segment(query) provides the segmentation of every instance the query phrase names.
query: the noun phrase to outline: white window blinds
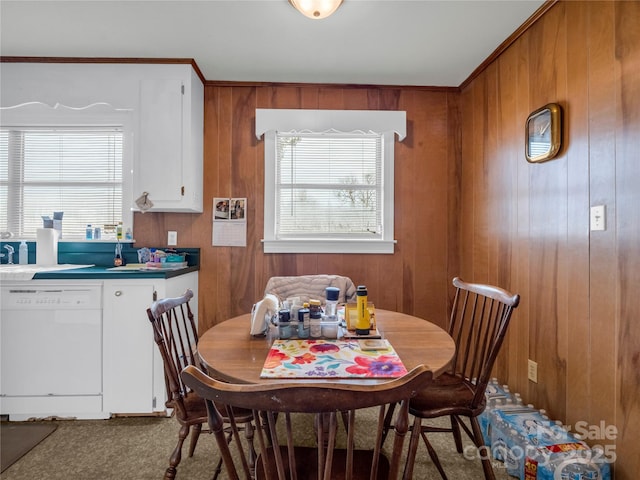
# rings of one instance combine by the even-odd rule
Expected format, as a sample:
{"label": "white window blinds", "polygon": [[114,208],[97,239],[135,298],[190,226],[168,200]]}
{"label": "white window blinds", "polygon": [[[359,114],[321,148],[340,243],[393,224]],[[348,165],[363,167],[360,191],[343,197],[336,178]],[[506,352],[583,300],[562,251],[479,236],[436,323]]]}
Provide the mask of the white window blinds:
{"label": "white window blinds", "polygon": [[277,133],[276,188],[276,239],[306,238],[344,238],[345,234],[356,237],[380,238],[382,221],[380,205],[383,197],[382,152],[382,140],[379,134],[342,134],[337,132],[323,133]]}
{"label": "white window blinds", "polygon": [[265,170],[264,231],[263,245],[265,253],[394,253],[394,131],[401,140],[406,134],[406,111],[278,109],[256,109],[256,137],[264,137]]}
{"label": "white window blinds", "polygon": [[52,216],[54,211],[64,212],[62,238],[83,238],[86,224],[109,225],[122,221],[123,186],[123,133],[121,127],[63,127],[23,128],[3,127],[0,131],[0,194],[6,207],[0,211],[0,230],[13,232],[17,237],[35,237],[37,228],[42,228],[42,215]]}

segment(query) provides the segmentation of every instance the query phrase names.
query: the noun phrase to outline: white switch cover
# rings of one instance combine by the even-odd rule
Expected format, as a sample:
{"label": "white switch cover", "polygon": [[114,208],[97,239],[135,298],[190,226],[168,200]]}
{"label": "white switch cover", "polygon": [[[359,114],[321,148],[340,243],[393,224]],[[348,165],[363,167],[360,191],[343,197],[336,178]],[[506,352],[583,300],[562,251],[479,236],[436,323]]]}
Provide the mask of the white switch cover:
{"label": "white switch cover", "polygon": [[534,383],[538,383],[537,364],[538,363],[530,359],[528,361],[528,379]]}
{"label": "white switch cover", "polygon": [[591,209],[590,230],[594,231],[603,231],[606,229],[605,214],[605,205],[599,205],[597,206],[592,206]]}
{"label": "white switch cover", "polygon": [[170,246],[177,246],[177,232],[175,231],[168,231],[167,245]]}

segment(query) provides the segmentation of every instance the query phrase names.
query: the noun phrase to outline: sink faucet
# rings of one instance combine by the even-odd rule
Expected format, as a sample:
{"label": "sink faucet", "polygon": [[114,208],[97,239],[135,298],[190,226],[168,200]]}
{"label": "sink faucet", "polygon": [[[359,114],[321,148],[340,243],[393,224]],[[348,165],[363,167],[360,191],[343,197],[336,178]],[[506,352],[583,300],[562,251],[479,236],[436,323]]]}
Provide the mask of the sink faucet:
{"label": "sink faucet", "polygon": [[8,251],[7,257],[8,255],[8,259],[7,263],[9,264],[13,264],[13,255],[15,251],[13,246],[7,244],[3,247]]}

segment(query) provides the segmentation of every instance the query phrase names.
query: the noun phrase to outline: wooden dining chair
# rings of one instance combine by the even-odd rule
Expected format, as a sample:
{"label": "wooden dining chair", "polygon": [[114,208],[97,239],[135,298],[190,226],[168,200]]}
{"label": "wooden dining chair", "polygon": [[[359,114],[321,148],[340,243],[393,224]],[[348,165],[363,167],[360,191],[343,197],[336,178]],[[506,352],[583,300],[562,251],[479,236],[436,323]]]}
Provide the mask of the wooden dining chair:
{"label": "wooden dining chair", "polygon": [[[229,384],[214,380],[194,366],[189,366],[182,373],[183,381],[207,401],[210,428],[215,436],[231,480],[239,478],[232,453],[224,439],[222,414],[213,401],[253,410],[254,422],[257,426],[255,435],[259,449],[255,478],[271,480],[396,479],[400,473],[403,442],[408,429],[407,400],[432,380],[432,374],[425,365],[417,367],[403,377],[380,383],[334,383],[292,380],[273,383],[245,384]],[[395,433],[389,460],[382,452],[382,432],[386,405],[397,401],[400,405],[395,418]],[[298,414],[315,414],[317,429],[305,427],[304,437],[311,431],[315,431],[315,443],[300,446],[300,435],[296,433],[296,426],[300,424]],[[366,422],[356,422],[356,414],[369,407],[377,407],[377,428]],[[367,449],[355,448],[356,429],[364,429],[364,436],[368,443]],[[337,416],[347,411],[348,427],[339,434]]]}
{"label": "wooden dining chair", "polygon": [[[477,417],[485,408],[485,392],[493,366],[502,344],[514,309],[519,305],[520,296],[490,285],[467,283],[457,277],[452,280],[456,290],[448,331],[456,345],[456,352],[449,371],[438,376],[428,387],[421,390],[409,403],[409,411],[414,417],[404,478],[411,478],[419,441],[421,436],[431,458],[443,479],[447,477],[435,451],[428,439],[428,432],[452,432],[458,453],[462,453],[461,427],[473,441],[481,458],[485,479],[495,479],[488,450],[484,443]],[[423,425],[423,419],[431,419],[444,416],[450,416],[451,428]],[[471,425],[470,429],[463,420],[467,418]]]}
{"label": "wooden dining chair", "polygon": [[[194,316],[188,303],[194,294],[189,288],[181,297],[168,298],[154,302],[147,310],[147,314],[153,328],[154,339],[159,349],[163,362],[167,399],[164,406],[173,410],[175,417],[181,426],[178,436],[178,442],[170,457],[169,465],[163,477],[167,480],[175,478],[178,464],[181,460],[183,444],[192,428],[190,444],[188,454],[190,458],[194,453],[203,424],[207,424],[207,412],[204,400],[184,384],[179,373],[189,365],[201,366],[197,352],[198,338]],[[251,411],[236,411],[235,419],[245,427],[245,435],[251,440],[253,433],[250,423],[252,419]],[[222,458],[220,458],[215,470],[214,480],[221,471]],[[227,429],[226,441],[231,441],[230,430]]]}

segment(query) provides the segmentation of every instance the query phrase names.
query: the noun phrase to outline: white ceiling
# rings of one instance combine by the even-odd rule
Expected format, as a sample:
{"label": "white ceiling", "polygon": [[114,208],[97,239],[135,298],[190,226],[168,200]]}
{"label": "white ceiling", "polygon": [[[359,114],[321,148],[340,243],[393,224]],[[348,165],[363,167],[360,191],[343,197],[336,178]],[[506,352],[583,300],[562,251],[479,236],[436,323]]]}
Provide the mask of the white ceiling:
{"label": "white ceiling", "polygon": [[87,0],[63,1],[0,0],[0,51],[3,56],[194,58],[207,80],[237,81],[390,85],[458,86],[506,39],[532,15],[545,0],[408,0],[346,0],[334,15],[324,20],[311,20],[294,10],[286,0],[177,0],[109,1]]}

